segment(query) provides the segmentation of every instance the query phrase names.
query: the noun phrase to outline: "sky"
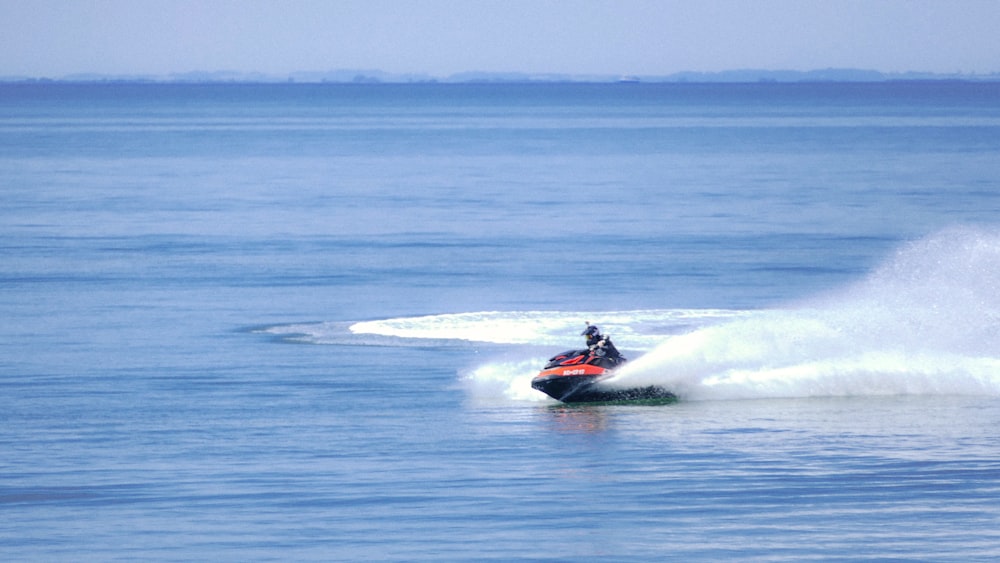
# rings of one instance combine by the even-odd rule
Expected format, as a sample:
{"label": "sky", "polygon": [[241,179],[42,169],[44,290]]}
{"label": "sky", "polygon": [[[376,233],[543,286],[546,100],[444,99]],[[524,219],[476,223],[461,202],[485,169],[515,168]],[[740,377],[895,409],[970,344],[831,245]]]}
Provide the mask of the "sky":
{"label": "sky", "polygon": [[591,75],[667,75],[682,71],[713,72],[744,69],[791,70],[854,68],[887,72],[1000,73],[1000,0],[0,0],[0,76],[59,77],[80,73],[159,75],[197,71],[258,72],[273,75],[304,71],[364,69],[445,77],[462,72],[510,72]]}

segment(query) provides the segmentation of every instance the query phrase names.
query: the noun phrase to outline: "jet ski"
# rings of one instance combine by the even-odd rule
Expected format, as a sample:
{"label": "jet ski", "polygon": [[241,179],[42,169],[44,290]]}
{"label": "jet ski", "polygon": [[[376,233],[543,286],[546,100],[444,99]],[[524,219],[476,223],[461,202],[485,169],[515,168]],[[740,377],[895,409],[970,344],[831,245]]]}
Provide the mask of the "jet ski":
{"label": "jet ski", "polygon": [[611,386],[606,383],[614,374],[615,369],[625,364],[626,360],[621,354],[613,358],[606,355],[602,356],[592,353],[590,349],[566,351],[550,358],[538,375],[534,377],[531,383],[532,387],[563,403],[612,402],[644,400],[677,400],[675,395],[658,386],[652,386],[637,388],[622,388]]}

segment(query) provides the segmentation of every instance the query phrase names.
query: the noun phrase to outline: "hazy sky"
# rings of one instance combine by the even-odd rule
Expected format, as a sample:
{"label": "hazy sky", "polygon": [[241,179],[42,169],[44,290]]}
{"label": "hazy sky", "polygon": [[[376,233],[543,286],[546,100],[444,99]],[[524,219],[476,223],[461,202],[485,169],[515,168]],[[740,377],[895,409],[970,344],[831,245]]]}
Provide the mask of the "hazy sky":
{"label": "hazy sky", "polygon": [[423,73],[441,77],[464,71],[642,75],[737,69],[805,70],[849,67],[883,71],[1000,72],[1000,0],[327,0],[0,0],[0,76],[56,77],[74,73],[153,74],[193,71],[258,71],[271,74],[342,69],[378,69],[395,73]]}

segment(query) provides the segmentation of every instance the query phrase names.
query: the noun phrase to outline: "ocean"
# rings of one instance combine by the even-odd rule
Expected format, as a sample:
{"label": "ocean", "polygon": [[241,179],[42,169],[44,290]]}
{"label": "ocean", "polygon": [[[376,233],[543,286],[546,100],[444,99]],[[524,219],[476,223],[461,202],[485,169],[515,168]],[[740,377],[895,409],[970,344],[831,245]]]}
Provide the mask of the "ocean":
{"label": "ocean", "polygon": [[[11,561],[586,561],[805,561],[992,561],[1000,558],[1000,95],[1000,84],[940,81],[855,84],[1,84],[0,100],[0,558]],[[609,333],[630,361],[614,379],[617,386],[661,385],[679,395],[676,403],[562,405],[529,387],[547,357],[580,345],[587,320]]]}

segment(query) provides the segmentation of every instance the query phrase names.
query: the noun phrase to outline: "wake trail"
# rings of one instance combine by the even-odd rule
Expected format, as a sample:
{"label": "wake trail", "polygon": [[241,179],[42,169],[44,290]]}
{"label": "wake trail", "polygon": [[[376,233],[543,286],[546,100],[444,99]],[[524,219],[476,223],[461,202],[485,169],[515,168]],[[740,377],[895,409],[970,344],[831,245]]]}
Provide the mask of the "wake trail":
{"label": "wake trail", "polygon": [[368,346],[439,346],[481,349],[487,360],[459,371],[471,394],[478,397],[501,397],[518,400],[547,400],[529,384],[548,356],[583,345],[579,334],[588,319],[599,325],[631,361],[618,371],[610,383],[621,387],[661,386],[687,400],[906,395],[1000,395],[1000,231],[978,228],[955,228],[904,245],[867,277],[845,288],[781,309],[750,311],[719,309],[663,309],[615,311],[494,311],[438,314],[347,323],[309,323],[279,326],[262,330],[285,339],[308,343]]}

